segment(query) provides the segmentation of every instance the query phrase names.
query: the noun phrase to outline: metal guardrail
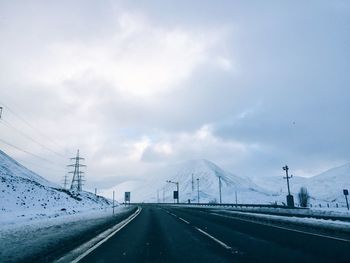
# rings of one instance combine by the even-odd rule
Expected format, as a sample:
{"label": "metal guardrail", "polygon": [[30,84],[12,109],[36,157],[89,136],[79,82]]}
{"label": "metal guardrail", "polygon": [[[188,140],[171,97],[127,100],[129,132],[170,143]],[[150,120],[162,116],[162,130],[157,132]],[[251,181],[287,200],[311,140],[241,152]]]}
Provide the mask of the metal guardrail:
{"label": "metal guardrail", "polygon": [[[194,203],[178,203],[180,204],[174,203],[131,203],[131,205],[164,205],[190,207],[196,206],[206,208],[215,207],[232,208],[237,209],[248,208],[248,210],[242,210],[250,213],[274,215],[291,217],[310,218],[330,220],[336,220],[350,222],[350,217],[345,215],[344,216],[338,215],[330,215],[314,214],[310,214],[307,212],[311,209],[307,208],[295,207],[289,207],[284,205],[266,204],[232,204],[228,203],[222,204],[202,203],[198,204]],[[284,212],[282,211],[277,212],[273,210],[267,211],[259,211],[249,210],[249,208],[279,208],[287,210],[288,209],[299,210],[303,210],[307,213],[292,213],[292,214],[287,211]]]}
{"label": "metal guardrail", "polygon": [[129,203],[132,205],[161,205],[188,206],[212,207],[216,206],[223,207],[246,208],[272,208],[293,209],[307,209],[309,208],[294,207],[290,207],[282,205],[272,204],[239,204],[225,203],[223,204],[209,203],[162,203]]}

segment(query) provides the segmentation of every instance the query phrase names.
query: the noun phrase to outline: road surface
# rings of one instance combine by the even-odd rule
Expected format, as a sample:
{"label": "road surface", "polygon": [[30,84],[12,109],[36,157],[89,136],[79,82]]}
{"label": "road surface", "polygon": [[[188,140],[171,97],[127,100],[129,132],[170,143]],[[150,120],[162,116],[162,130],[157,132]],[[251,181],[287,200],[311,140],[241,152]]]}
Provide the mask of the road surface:
{"label": "road surface", "polygon": [[111,238],[85,257],[80,262],[176,262],[314,262],[350,262],[350,243],[343,241],[274,227],[240,220],[198,209],[155,206],[143,206],[140,214],[132,221]]}

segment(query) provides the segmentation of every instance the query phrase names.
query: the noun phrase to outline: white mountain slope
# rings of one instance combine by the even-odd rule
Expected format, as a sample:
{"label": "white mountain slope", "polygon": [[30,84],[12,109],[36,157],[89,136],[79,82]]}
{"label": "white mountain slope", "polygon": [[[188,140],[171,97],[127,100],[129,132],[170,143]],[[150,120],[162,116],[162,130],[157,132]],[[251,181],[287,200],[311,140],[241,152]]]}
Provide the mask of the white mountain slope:
{"label": "white mountain slope", "polygon": [[320,174],[310,178],[308,180],[307,186],[311,195],[313,195],[321,199],[333,202],[345,202],[345,199],[343,195],[343,189],[347,189],[350,190],[350,163],[337,167],[328,170]]}
{"label": "white mountain slope", "polygon": [[123,196],[125,191],[130,191],[132,202],[156,202],[158,197],[160,202],[173,202],[173,193],[177,185],[165,182],[168,180],[175,182],[179,182],[179,193],[181,202],[197,202],[197,177],[199,180],[199,188],[200,202],[219,202],[219,177],[221,178],[222,188],[222,203],[235,202],[236,194],[237,191],[237,201],[240,203],[267,203],[277,201],[278,197],[274,196],[269,192],[259,187],[249,180],[241,178],[222,169],[213,163],[209,161],[201,159],[202,160],[193,160],[170,166],[160,171],[157,176],[138,181],[131,181],[125,182],[103,192],[104,195],[110,197],[113,190],[116,190],[117,201],[123,201]]}
{"label": "white mountain slope", "polygon": [[59,188],[59,186],[53,183],[52,183],[40,176],[28,169],[23,166],[0,150],[0,175],[6,175],[7,177],[12,176],[20,177],[27,180],[34,181],[42,185]]}
{"label": "white mountain slope", "polygon": [[[299,177],[295,176],[290,180],[291,190],[294,195],[297,195],[301,187],[304,186],[308,189],[308,191],[312,198],[316,199],[316,203],[325,201],[328,202],[335,202],[344,203],[345,199],[343,195],[343,189],[350,189],[350,163],[344,165],[330,169],[318,175],[308,178]],[[270,177],[252,178],[253,182],[267,189],[281,193],[284,196],[287,192],[286,180],[285,180],[282,175],[279,177]]]}
{"label": "white mountain slope", "polygon": [[[269,190],[280,194],[285,195],[287,194],[287,184],[286,179],[283,178],[283,174],[281,171],[281,176],[256,177],[251,178],[254,183],[264,188]],[[302,186],[306,186],[307,178],[295,176],[293,176],[290,181],[290,189],[292,193],[293,194],[297,194]]]}
{"label": "white mountain slope", "polygon": [[58,188],[58,186],[46,180],[40,176],[29,170],[1,151],[0,152],[0,208],[2,216],[0,221],[13,220],[18,217],[25,217],[29,216],[33,218],[48,216],[58,216],[58,214],[75,213],[79,211],[103,208],[109,206],[109,201],[103,197],[99,197],[87,192],[82,192],[77,195],[73,195],[68,191]]}

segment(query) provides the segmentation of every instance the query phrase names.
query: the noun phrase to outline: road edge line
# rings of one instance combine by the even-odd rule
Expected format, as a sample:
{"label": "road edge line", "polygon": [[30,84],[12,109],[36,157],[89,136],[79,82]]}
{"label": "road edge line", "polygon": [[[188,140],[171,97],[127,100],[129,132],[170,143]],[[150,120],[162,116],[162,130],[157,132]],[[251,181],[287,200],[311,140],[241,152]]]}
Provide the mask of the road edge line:
{"label": "road edge line", "polygon": [[223,242],[216,238],[211,235],[205,231],[197,227],[195,227],[195,229],[211,239],[222,246],[223,247],[228,250],[231,250],[232,248]]}
{"label": "road edge line", "polygon": [[104,243],[118,232],[134,219],[141,212],[142,208],[138,207],[136,211],[131,215],[127,218],[110,228],[101,233],[95,237],[76,248],[69,252],[68,253],[57,260],[53,261],[56,263],[63,263],[67,262],[76,263],[78,262],[89,254],[94,250]]}

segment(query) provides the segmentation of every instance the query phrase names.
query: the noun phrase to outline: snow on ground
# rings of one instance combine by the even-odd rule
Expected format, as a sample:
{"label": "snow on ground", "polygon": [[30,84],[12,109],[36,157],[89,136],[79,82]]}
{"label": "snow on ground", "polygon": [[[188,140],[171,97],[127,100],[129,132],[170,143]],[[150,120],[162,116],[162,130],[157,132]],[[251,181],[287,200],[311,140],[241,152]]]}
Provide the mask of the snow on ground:
{"label": "snow on ground", "polygon": [[72,244],[81,242],[80,237],[85,237],[96,234],[111,223],[115,224],[118,218],[130,212],[130,208],[116,207],[116,216],[112,217],[111,201],[103,197],[85,191],[73,192],[63,189],[29,170],[1,151],[0,152],[0,262],[36,262],[38,257],[42,254],[59,250],[66,247],[71,248]]}
{"label": "snow on ground", "polygon": [[91,193],[82,191],[78,193],[71,192],[67,190],[62,189],[26,168],[0,150],[0,209],[1,213],[0,222],[2,224],[9,222],[15,223],[18,221],[28,219],[33,220],[37,218],[44,218],[57,217],[62,215],[71,214],[87,210],[100,210],[109,207],[111,204],[109,200],[101,196],[97,196]]}
{"label": "snow on ground", "polygon": [[96,231],[102,226],[110,224],[120,216],[129,213],[132,208],[119,206],[115,210],[115,216],[112,216],[112,209],[111,207],[100,210],[87,210],[74,214],[67,214],[56,217],[45,217],[33,219],[29,218],[14,223],[8,221],[1,224],[0,231],[0,262],[6,262],[31,261],[41,257],[40,255],[47,256],[50,251],[54,253],[64,249],[72,249],[74,245],[78,245],[81,241],[81,237],[89,233],[93,236],[97,234]]}
{"label": "snow on ground", "polygon": [[283,216],[277,215],[261,214],[245,212],[232,211],[228,210],[218,209],[217,212],[221,212],[232,215],[236,217],[242,218],[253,219],[257,221],[272,223],[284,224],[291,225],[296,225],[312,229],[316,228],[321,229],[325,229],[343,233],[350,234],[350,222],[346,221],[334,220],[319,219],[313,218],[303,218],[290,216],[290,217]]}
{"label": "snow on ground", "polygon": [[316,209],[299,209],[277,208],[261,208],[255,207],[257,208],[238,208],[238,210],[246,212],[265,213],[271,213],[289,215],[291,216],[296,215],[300,215],[312,217],[313,216],[320,216],[318,217],[325,216],[329,216],[343,218],[350,221],[350,212],[347,210],[338,209],[340,210],[323,209],[322,210]]}

